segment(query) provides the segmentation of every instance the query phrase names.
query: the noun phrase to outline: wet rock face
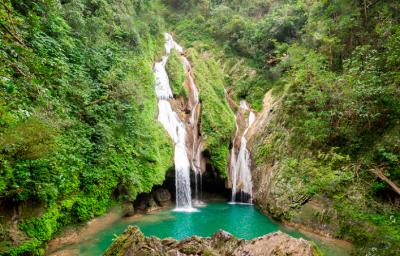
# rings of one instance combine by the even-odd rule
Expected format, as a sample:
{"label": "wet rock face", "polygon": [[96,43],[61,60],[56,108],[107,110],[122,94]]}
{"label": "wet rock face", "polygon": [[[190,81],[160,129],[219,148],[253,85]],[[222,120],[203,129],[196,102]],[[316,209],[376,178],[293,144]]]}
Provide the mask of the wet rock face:
{"label": "wet rock face", "polygon": [[170,204],[171,200],[171,193],[166,189],[162,188],[158,188],[153,192],[154,198],[158,205],[162,206],[166,206]]}
{"label": "wet rock face", "polygon": [[202,255],[217,256],[221,255],[244,256],[292,255],[293,256],[311,256],[318,255],[318,252],[314,245],[303,239],[295,239],[281,232],[274,233],[250,240],[245,240],[236,238],[227,232],[221,230],[216,232],[212,237],[205,238],[194,236],[179,241],[171,238],[161,239],[154,237],[145,237],[138,227],[130,226],[117,238],[107,250],[104,255],[107,256],[127,256],[150,255],[154,256],[185,255]]}
{"label": "wet rock face", "polygon": [[133,203],[131,202],[125,202],[122,207],[123,216],[128,217],[133,216],[135,212],[134,209]]}
{"label": "wet rock face", "polygon": [[162,188],[157,188],[150,193],[140,194],[137,198],[134,203],[135,213],[146,213],[154,211],[159,209],[163,207],[169,206],[172,202],[171,201],[171,194],[168,189]]}

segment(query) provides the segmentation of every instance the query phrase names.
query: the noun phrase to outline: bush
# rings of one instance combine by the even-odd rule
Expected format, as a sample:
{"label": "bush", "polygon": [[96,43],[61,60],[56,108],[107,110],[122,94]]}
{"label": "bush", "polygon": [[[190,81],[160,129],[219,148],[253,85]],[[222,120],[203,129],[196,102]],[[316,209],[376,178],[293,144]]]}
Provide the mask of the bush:
{"label": "bush", "polygon": [[188,88],[184,85],[185,77],[185,72],[182,60],[178,52],[174,49],[173,48],[168,58],[167,64],[166,65],[166,69],[169,79],[171,88],[173,93],[175,97],[182,96],[187,99],[188,95]]}

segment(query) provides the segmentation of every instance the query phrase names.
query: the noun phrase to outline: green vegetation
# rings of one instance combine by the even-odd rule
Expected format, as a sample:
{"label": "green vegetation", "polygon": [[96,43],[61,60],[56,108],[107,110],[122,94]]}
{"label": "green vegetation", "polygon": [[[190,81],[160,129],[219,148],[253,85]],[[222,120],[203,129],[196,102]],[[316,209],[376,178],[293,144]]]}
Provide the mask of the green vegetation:
{"label": "green vegetation", "polygon": [[311,200],[323,197],[330,201],[330,210],[338,214],[339,228],[335,236],[352,241],[356,246],[356,254],[385,255],[397,255],[400,249],[398,194],[384,181],[375,175],[380,173],[398,185],[400,184],[400,103],[399,99],[400,63],[400,5],[398,1],[348,1],[260,0],[242,1],[175,1],[167,1],[174,10],[166,18],[180,40],[202,52],[205,56],[217,59],[223,73],[223,77],[228,90],[234,99],[246,99],[257,110],[261,110],[262,95],[272,88],[274,98],[280,102],[269,125],[255,139],[255,151],[253,157],[258,167],[269,166],[278,163],[277,174],[270,197],[286,206],[280,209],[270,208],[274,216],[290,221],[301,209],[303,204]]}
{"label": "green vegetation", "polygon": [[201,105],[201,117],[200,129],[203,140],[203,154],[209,157],[209,161],[222,177],[227,177],[229,148],[228,147],[235,128],[235,122],[233,113],[229,107],[225,98],[223,74],[219,66],[214,59],[207,55],[198,52],[193,47],[189,52],[189,56],[194,72],[194,77],[196,84],[199,88]]}
{"label": "green vegetation", "polygon": [[0,202],[6,207],[11,204],[15,209],[2,209],[1,213],[19,214],[19,227],[12,226],[6,218],[0,217],[1,232],[0,254],[43,254],[42,241],[48,241],[61,226],[89,219],[102,214],[116,201],[122,199],[134,199],[138,193],[152,190],[152,186],[163,182],[166,170],[172,165],[172,146],[162,127],[156,121],[157,107],[152,66],[163,45],[162,30],[162,18],[153,15],[157,5],[146,1],[76,1],[2,1],[0,11],[0,96]]}
{"label": "green vegetation", "polygon": [[[174,31],[178,40],[186,49],[191,62],[202,105],[200,125],[204,141],[203,150],[211,166],[226,178],[229,144],[235,128],[232,110],[226,104],[224,86],[234,100],[246,99],[255,110],[261,110],[264,93],[271,89],[279,105],[273,109],[271,122],[255,137],[253,157],[258,168],[275,165],[276,175],[270,197],[286,206],[270,210],[274,216],[291,221],[307,202],[321,197],[330,202],[328,211],[337,213],[339,230],[333,235],[352,241],[356,246],[355,254],[367,255],[400,255],[400,226],[399,195],[387,181],[400,185],[400,1],[352,0],[319,1],[315,0],[168,0],[161,2],[154,0],[53,0],[27,1],[5,0],[0,3],[0,206],[0,254],[44,254],[44,245],[61,227],[103,214],[116,201],[134,199],[138,193],[147,191],[163,181],[166,170],[172,165],[172,145],[163,128],[156,121],[157,109],[152,66],[163,50],[163,30]],[[184,71],[179,54],[173,51],[167,63],[167,69],[174,95],[187,97],[184,81]],[[17,227],[9,220],[19,218]]]}
{"label": "green vegetation", "polygon": [[[287,202],[289,209],[282,213],[284,218],[290,219],[301,207],[307,201],[320,196],[328,197],[332,202],[340,221],[340,231],[335,235],[351,240],[358,248],[360,254],[371,253],[378,249],[377,255],[398,255],[400,241],[399,210],[395,203],[399,196],[388,184],[374,175],[374,171],[379,171],[396,183],[400,184],[399,168],[400,108],[398,85],[400,59],[394,49],[400,47],[398,19],[386,8],[391,7],[399,10],[399,5],[377,3],[369,9],[366,15],[355,2],[346,9],[362,12],[357,15],[353,13],[341,13],[346,6],[340,2],[324,7],[317,3],[309,7],[319,15],[310,15],[304,29],[303,44],[294,43],[287,48],[287,53],[282,53],[282,61],[273,68],[277,70],[289,70],[281,75],[286,89],[275,87],[276,97],[282,97],[282,105],[276,112],[270,128],[266,130],[262,136],[268,137],[268,143],[258,143],[257,162],[274,161],[281,161],[279,177],[281,186],[293,188],[289,194],[275,196]],[[330,23],[331,12],[337,13],[336,19],[345,22],[349,19],[353,20],[345,30],[337,28],[335,23]],[[321,23],[328,27],[324,34],[314,35]],[[388,19],[380,19],[382,9]],[[318,46],[314,46],[310,40],[318,40]],[[357,22],[365,24],[365,29],[360,28]],[[351,40],[358,43],[349,44]]]}
{"label": "green vegetation", "polygon": [[185,97],[187,99],[189,92],[188,93],[188,89],[185,85],[184,87],[185,76],[185,72],[182,60],[179,53],[174,49],[172,49],[170,54],[166,65],[166,69],[170,82],[170,84],[174,97],[181,96]]}

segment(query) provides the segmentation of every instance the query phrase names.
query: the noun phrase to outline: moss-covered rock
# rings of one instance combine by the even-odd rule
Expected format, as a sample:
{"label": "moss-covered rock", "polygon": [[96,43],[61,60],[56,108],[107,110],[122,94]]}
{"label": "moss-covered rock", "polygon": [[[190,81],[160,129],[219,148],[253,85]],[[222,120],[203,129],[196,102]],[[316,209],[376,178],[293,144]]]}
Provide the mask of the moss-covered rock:
{"label": "moss-covered rock", "polygon": [[149,255],[155,256],[168,255],[199,255],[212,256],[225,255],[240,256],[244,255],[253,256],[276,255],[311,256],[316,256],[320,255],[319,251],[315,245],[301,238],[297,239],[291,237],[281,232],[277,232],[247,241],[237,238],[222,230],[217,231],[212,237],[205,238],[194,236],[178,241],[171,238],[167,238],[161,240],[155,237],[145,237],[140,231],[138,227],[130,226],[117,238],[107,250],[104,255],[107,256],[120,256]]}
{"label": "moss-covered rock", "polygon": [[166,65],[166,69],[169,79],[171,88],[175,98],[176,97],[182,96],[187,99],[189,92],[188,93],[188,89],[185,85],[184,87],[185,76],[185,72],[182,60],[180,54],[174,49],[172,49],[167,61]]}
{"label": "moss-covered rock", "polygon": [[234,115],[229,107],[225,96],[224,87],[224,77],[220,67],[217,62],[213,59],[211,55],[205,52],[201,53],[192,48],[188,52],[192,64],[195,82],[200,91],[201,111],[201,121],[200,128],[203,140],[203,150],[206,156],[209,156],[209,162],[219,173],[223,177],[227,176],[229,145],[230,141],[235,129]]}

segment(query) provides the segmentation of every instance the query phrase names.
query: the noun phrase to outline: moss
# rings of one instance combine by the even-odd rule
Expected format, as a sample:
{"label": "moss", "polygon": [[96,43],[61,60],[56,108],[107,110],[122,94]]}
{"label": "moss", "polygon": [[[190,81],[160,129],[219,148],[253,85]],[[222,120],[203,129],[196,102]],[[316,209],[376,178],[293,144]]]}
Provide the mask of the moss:
{"label": "moss", "polygon": [[324,256],[325,254],[323,252],[318,246],[315,242],[311,241],[310,242],[313,248],[313,256]]}
{"label": "moss", "polygon": [[139,229],[138,227],[134,226],[128,226],[126,230],[114,240],[112,244],[108,248],[104,254],[105,255],[109,256],[113,256],[124,255],[126,249],[128,248],[134,244],[139,247],[143,245],[145,238],[143,234]]}
{"label": "moss", "polygon": [[207,54],[200,54],[194,49],[190,49],[189,53],[189,57],[193,66],[195,83],[199,87],[201,106],[201,126],[200,128],[203,139],[203,150],[208,153],[212,165],[219,173],[223,177],[227,177],[228,157],[228,149],[231,138],[234,132],[235,126],[234,114],[229,107],[225,97],[223,73],[215,60]]}
{"label": "moss", "polygon": [[166,65],[166,69],[169,79],[171,88],[173,93],[175,97],[179,96],[183,96],[187,99],[189,92],[188,93],[188,89],[185,85],[184,87],[185,76],[185,72],[182,60],[178,52],[174,49],[172,49]]}
{"label": "moss", "polygon": [[20,224],[20,228],[25,231],[28,236],[33,238],[37,238],[39,240],[49,240],[54,232],[58,229],[58,223],[57,221],[60,214],[59,210],[56,204],[54,204],[49,207],[44,214],[39,217],[26,220]]}
{"label": "moss", "polygon": [[6,250],[4,252],[0,247],[0,253],[4,253],[4,255],[9,255],[13,256],[22,255],[45,255],[45,250],[39,246],[43,245],[42,244],[42,242],[36,239],[31,239],[23,242],[18,246],[13,246],[9,245],[9,247],[4,247],[2,248]]}

